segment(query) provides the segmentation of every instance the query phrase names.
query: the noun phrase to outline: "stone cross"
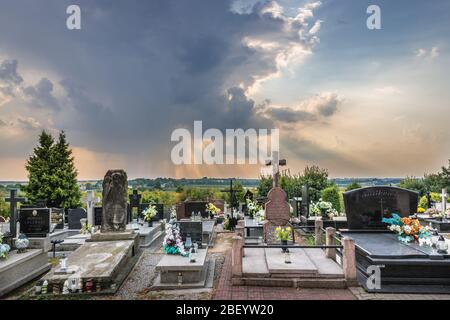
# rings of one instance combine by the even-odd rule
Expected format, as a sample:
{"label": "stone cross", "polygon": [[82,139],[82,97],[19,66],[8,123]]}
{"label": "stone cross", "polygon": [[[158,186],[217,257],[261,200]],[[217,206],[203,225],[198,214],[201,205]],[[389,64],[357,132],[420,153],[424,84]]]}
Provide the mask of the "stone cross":
{"label": "stone cross", "polygon": [[230,188],[228,189],[221,190],[221,192],[225,192],[230,193],[230,206],[232,210],[231,211],[231,215],[233,218],[233,209],[238,207],[239,204],[237,202],[236,193],[236,189],[233,189],[233,179],[230,179]]}
{"label": "stone cross", "polygon": [[101,202],[99,201],[101,200],[97,197],[95,197],[95,194],[93,190],[89,190],[84,200],[86,202],[87,208],[87,223],[91,225],[92,226],[94,226],[94,209],[95,203]]}
{"label": "stone cross", "polygon": [[447,201],[448,197],[447,190],[448,189],[444,188],[443,187],[441,195],[442,207],[442,212],[446,213],[445,212],[447,208]]}
{"label": "stone cross", "polygon": [[16,189],[12,189],[11,191],[10,189],[10,197],[5,199],[5,201],[10,203],[10,233],[15,236],[17,232],[17,223],[18,219],[17,208],[17,203],[28,201],[26,200],[28,199],[24,198],[17,197],[17,191]]}
{"label": "stone cross", "polygon": [[277,151],[273,151],[272,154],[272,159],[267,161],[266,162],[266,166],[272,166],[273,182],[273,187],[278,187],[279,185],[279,166],[285,166],[286,164],[286,160],[284,159],[279,160],[279,152]]}

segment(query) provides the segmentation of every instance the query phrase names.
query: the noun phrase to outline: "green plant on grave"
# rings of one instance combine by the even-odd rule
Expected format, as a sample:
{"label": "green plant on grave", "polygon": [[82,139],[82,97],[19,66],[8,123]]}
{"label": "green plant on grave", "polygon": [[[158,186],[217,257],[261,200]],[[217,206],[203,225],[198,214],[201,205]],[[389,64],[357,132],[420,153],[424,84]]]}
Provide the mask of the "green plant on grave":
{"label": "green plant on grave", "polygon": [[326,188],[321,191],[321,199],[324,201],[329,202],[332,204],[332,208],[333,208],[338,212],[342,211],[341,210],[341,200],[340,202],[341,193],[339,189],[336,185],[333,185]]}
{"label": "green plant on grave", "polygon": [[[428,208],[428,203],[427,196],[425,195],[421,197],[419,201],[418,207],[424,209],[422,210],[427,210]],[[441,202],[441,196],[439,193],[431,192],[430,194],[432,202],[433,201],[439,203]]]}

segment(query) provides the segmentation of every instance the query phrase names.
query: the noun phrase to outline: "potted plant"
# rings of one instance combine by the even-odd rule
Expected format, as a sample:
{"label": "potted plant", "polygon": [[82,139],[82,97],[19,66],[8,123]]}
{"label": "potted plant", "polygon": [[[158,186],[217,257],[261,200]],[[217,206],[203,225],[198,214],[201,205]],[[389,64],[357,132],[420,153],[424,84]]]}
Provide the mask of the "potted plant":
{"label": "potted plant", "polygon": [[[280,240],[282,246],[287,246],[288,242],[288,241],[292,240],[292,230],[290,226],[283,228],[279,226],[280,227],[275,228],[275,235],[278,240]],[[287,247],[283,247],[282,250],[283,253],[286,252]]]}
{"label": "potted plant", "polygon": [[144,221],[148,222],[148,226],[151,227],[153,222],[152,219],[156,216],[157,212],[156,206],[151,204],[150,206],[143,211],[144,219]]}
{"label": "potted plant", "polygon": [[214,205],[215,204],[209,203],[206,206],[206,213],[207,211],[209,215],[212,220],[214,218],[216,214],[220,213],[221,210]]}

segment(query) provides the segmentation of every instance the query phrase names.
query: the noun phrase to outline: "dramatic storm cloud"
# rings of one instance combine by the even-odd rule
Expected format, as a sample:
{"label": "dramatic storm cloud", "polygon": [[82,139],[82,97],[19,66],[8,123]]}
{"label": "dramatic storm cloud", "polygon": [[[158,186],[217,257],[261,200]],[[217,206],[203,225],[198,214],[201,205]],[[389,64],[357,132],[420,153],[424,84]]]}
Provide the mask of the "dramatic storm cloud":
{"label": "dramatic storm cloud", "polygon": [[[373,54],[373,43],[368,44],[365,23],[348,30],[349,21],[362,21],[366,18],[364,4],[340,9],[330,1],[198,0],[104,1],[80,0],[75,2],[81,7],[83,29],[70,31],[66,27],[66,9],[73,1],[46,1],[19,0],[3,2],[0,14],[0,92],[0,140],[2,168],[1,174],[9,174],[5,178],[24,178],[23,162],[30,153],[40,130],[46,129],[54,133],[64,129],[74,149],[81,178],[100,177],[109,167],[124,167],[131,177],[142,176],[212,175],[231,176],[243,173],[248,176],[257,176],[259,167],[194,168],[181,170],[173,166],[170,161],[171,133],[175,128],[192,128],[194,120],[203,120],[203,128],[281,128],[281,152],[293,157],[290,162],[298,169],[306,164],[326,158],[335,160],[341,166],[354,166],[357,174],[362,174],[364,166],[374,168],[364,157],[349,159],[350,149],[359,143],[358,139],[348,136],[336,139],[343,143],[331,145],[326,142],[329,136],[346,135],[344,122],[351,118],[360,126],[368,122],[355,106],[375,112],[385,112],[374,105],[406,105],[408,101],[379,101],[377,88],[402,88],[403,95],[382,93],[388,99],[413,98],[407,94],[414,85],[402,83],[403,64],[399,63],[390,75],[375,67],[386,61],[382,55],[370,61],[362,53]],[[424,43],[408,43],[391,56],[402,55],[398,61],[406,61],[406,56],[419,65],[415,70],[429,70],[446,56],[446,41],[430,41]],[[343,51],[343,47],[358,47],[360,51]],[[380,43],[392,43],[391,39],[379,38]],[[402,121],[412,120],[407,114]],[[296,143],[302,144],[302,148],[295,148]],[[407,126],[405,121],[399,130]],[[369,173],[383,174],[375,170]]]}

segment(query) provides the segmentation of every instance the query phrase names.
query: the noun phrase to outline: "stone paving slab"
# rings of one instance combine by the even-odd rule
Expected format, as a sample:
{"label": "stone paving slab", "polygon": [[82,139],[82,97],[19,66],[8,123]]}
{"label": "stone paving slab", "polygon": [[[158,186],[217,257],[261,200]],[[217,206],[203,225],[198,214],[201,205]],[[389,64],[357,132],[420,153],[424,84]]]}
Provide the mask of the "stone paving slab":
{"label": "stone paving slab", "polygon": [[342,268],[333,260],[326,257],[324,251],[321,249],[306,249],[305,251],[307,255],[318,269],[318,273],[322,276],[331,277],[343,277],[344,275]]}
{"label": "stone paving slab", "polygon": [[250,275],[259,277],[270,276],[269,270],[267,266],[266,259],[264,252],[264,249],[260,248],[245,248],[244,251],[245,256],[243,258],[243,275]]}
{"label": "stone paving slab", "polygon": [[351,287],[350,290],[358,300],[417,300],[450,300],[450,295],[448,294],[398,294],[376,293],[369,293],[365,291],[362,287]]}

